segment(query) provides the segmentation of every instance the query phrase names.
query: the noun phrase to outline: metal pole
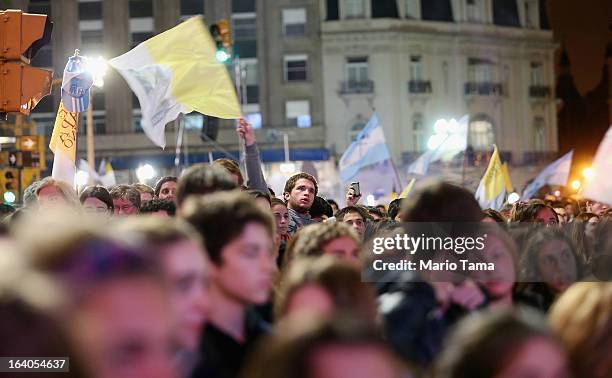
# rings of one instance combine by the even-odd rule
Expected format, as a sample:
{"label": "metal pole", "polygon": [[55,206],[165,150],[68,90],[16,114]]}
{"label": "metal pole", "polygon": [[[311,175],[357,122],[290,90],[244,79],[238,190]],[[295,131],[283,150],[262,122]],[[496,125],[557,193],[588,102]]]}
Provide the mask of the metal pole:
{"label": "metal pole", "polygon": [[178,120],[179,125],[175,154],[175,162],[176,176],[178,177],[180,174],[180,157],[181,149],[183,141],[184,125],[184,115],[180,114]]}
{"label": "metal pole", "polygon": [[93,93],[94,89],[92,85],[90,92],[90,98],[89,105],[87,109],[86,120],[86,133],[87,155],[87,159],[90,172],[88,180],[90,186],[95,184],[93,174],[96,170],[95,169],[94,131],[93,120]]}

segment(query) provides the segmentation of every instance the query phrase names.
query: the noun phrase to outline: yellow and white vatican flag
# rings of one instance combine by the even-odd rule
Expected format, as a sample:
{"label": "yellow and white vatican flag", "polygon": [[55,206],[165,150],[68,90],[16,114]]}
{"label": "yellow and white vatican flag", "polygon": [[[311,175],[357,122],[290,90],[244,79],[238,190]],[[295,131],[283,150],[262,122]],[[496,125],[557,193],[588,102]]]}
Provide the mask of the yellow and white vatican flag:
{"label": "yellow and white vatican flag", "polygon": [[50,141],[49,147],[54,154],[54,158],[52,172],[52,177],[57,180],[61,180],[67,183],[71,186],[74,186],[75,181],[76,159],[77,135],[79,112],[69,112],[64,106],[63,101],[61,101],[59,107],[52,134]]}
{"label": "yellow and white vatican flag", "polygon": [[413,177],[407,185],[400,194],[399,197],[400,198],[406,198],[411,192],[413,187],[416,180],[414,177]]}
{"label": "yellow and white vatican flag", "polygon": [[241,112],[234,85],[225,66],[216,60],[216,47],[204,23],[202,16],[195,16],[171,29],[146,40],[128,52],[110,60],[109,64],[119,72],[127,82],[139,100],[142,112],[141,125],[147,136],[158,146],[165,147],[165,125],[178,117],[181,112],[185,114],[195,110],[206,115],[227,119],[241,118]]}
{"label": "yellow and white vatican flag", "polygon": [[494,151],[484,175],[481,180],[475,195],[481,207],[484,209],[490,208],[496,210],[500,210],[503,206],[506,194],[506,181],[504,175],[502,164],[497,147],[498,146],[494,146]]}

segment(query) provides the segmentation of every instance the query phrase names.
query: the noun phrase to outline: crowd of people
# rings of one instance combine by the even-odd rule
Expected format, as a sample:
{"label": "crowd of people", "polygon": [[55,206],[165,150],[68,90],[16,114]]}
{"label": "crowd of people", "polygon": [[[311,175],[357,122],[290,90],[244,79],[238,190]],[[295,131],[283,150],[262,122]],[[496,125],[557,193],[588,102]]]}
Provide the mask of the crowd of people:
{"label": "crowd of people", "polygon": [[[178,177],[162,177],[153,188],[143,184],[86,187],[77,194],[69,185],[48,177],[31,185],[23,192],[23,206],[16,210],[4,204],[0,242],[0,357],[70,356],[70,376],[79,377],[423,377],[527,377],[532,378],[609,377],[612,370],[612,285],[612,229],[610,208],[595,202],[553,198],[535,199],[506,206],[501,212],[481,209],[470,191],[445,181],[423,184],[407,198],[394,200],[386,206],[364,207],[352,188],[347,190],[344,207],[318,196],[317,178],[303,172],[289,177],[280,196],[268,189],[260,169],[259,154],[251,127],[244,121],[238,130],[247,147],[247,181],[236,162],[229,159],[190,166]],[[435,272],[397,272],[383,280],[368,283],[363,274],[372,258],[371,239],[404,232],[415,222],[482,223],[490,230],[481,259],[495,263],[495,271],[465,271],[441,279]]]}

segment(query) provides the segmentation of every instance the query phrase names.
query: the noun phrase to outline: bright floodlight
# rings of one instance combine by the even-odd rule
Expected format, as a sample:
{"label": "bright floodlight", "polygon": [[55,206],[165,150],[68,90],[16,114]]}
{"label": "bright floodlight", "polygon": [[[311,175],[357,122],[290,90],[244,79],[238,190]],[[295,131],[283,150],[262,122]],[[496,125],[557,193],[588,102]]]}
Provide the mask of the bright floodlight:
{"label": "bright floodlight", "polygon": [[581,186],[581,182],[579,180],[575,180],[571,182],[571,185],[572,189],[577,191]]}
{"label": "bright floodlight", "polygon": [[555,197],[559,197],[561,196],[561,192],[558,190],[557,189],[554,193]]}
{"label": "bright floodlight", "polygon": [[103,78],[106,73],[108,69],[108,64],[106,60],[100,56],[96,58],[87,58],[86,63],[87,70],[92,74],[94,82],[93,84],[98,87],[102,87],[104,84]]}
{"label": "bright floodlight", "polygon": [[77,186],[81,187],[87,185],[89,179],[89,175],[88,172],[82,170],[78,170],[80,171],[77,171],[75,179],[76,183]]}
{"label": "bright floodlight", "polygon": [[3,197],[5,202],[10,204],[15,202],[16,200],[16,196],[13,192],[9,191],[7,192],[5,192]]}
{"label": "bright floodlight", "polygon": [[145,182],[154,178],[156,173],[154,167],[149,164],[145,164],[136,169],[136,173],[137,177],[140,182]]}
{"label": "bright floodlight", "polygon": [[219,62],[224,63],[229,59],[229,54],[226,52],[222,50],[218,50],[216,53],[216,58]]}
{"label": "bright floodlight", "polygon": [[583,175],[586,180],[591,180],[594,176],[595,172],[593,168],[591,167],[586,167],[582,172]]}
{"label": "bright floodlight", "polygon": [[508,198],[508,202],[509,204],[513,204],[519,201],[520,197],[518,193],[514,192],[513,192],[509,194]]}

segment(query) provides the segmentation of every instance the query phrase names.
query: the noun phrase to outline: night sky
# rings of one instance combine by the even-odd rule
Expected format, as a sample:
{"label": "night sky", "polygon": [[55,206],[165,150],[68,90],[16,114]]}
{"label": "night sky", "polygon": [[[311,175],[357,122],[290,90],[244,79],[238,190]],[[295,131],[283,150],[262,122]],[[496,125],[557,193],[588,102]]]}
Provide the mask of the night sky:
{"label": "night sky", "polygon": [[[604,63],[605,50],[607,41],[612,40],[608,29],[612,22],[612,0],[548,0],[549,19],[557,41],[562,42],[568,50],[572,72],[578,90],[583,94],[594,88],[601,79],[602,67]],[[559,56],[560,48],[556,55]]]}

